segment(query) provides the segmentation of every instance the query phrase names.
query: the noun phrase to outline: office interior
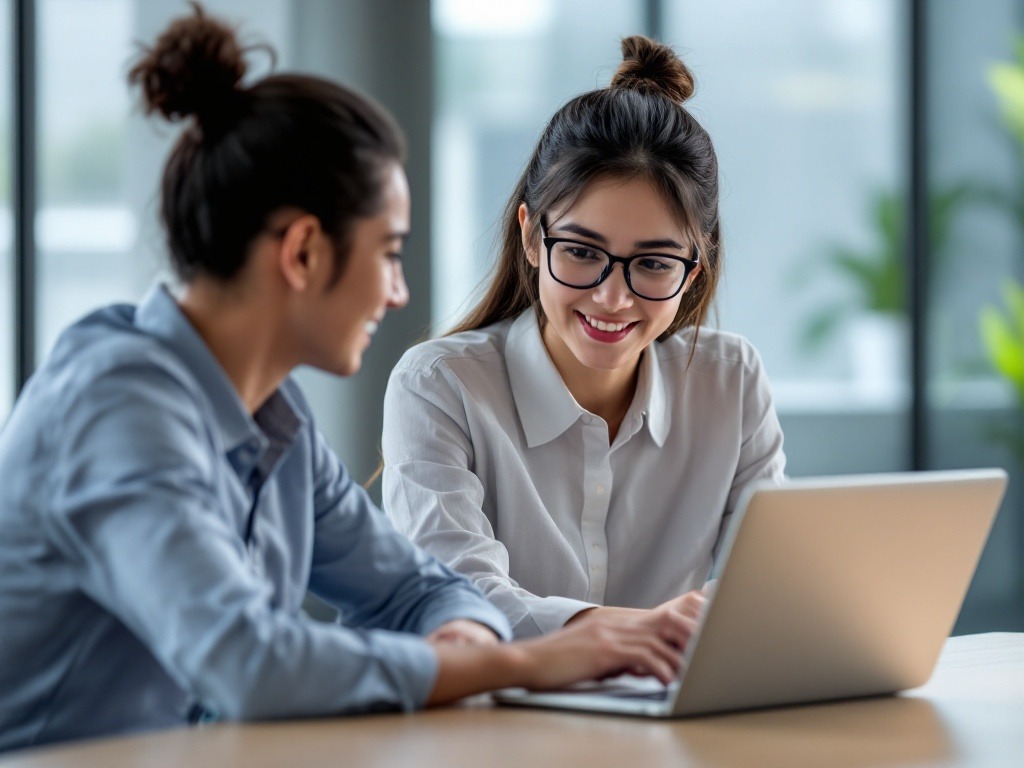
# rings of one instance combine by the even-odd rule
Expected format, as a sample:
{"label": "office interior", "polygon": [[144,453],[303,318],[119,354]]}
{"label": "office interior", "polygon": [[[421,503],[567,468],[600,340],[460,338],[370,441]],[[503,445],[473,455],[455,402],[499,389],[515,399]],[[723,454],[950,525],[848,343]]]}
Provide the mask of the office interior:
{"label": "office interior", "polygon": [[[1024,2],[1005,0],[482,0],[205,0],[207,9],[237,24],[246,40],[271,43],[278,59],[253,51],[251,75],[287,68],[339,79],[373,95],[394,113],[408,136],[413,230],[403,257],[412,302],[387,318],[355,379],[340,380],[307,370],[299,371],[323,431],[356,478],[369,478],[378,464],[382,397],[390,369],[408,345],[449,328],[472,303],[491,264],[502,206],[546,120],[571,95],[607,84],[618,63],[620,37],[643,32],[673,45],[696,76],[697,91],[689,107],[715,141],[720,163],[725,272],[711,324],[747,336],[759,350],[772,381],[791,476],[995,466],[1007,468],[1012,480],[954,634],[1024,629],[1024,299],[1016,299],[1024,269]],[[127,61],[173,17],[189,10],[185,0],[0,0],[0,222],[0,424],[7,417],[19,388],[67,324],[100,304],[138,301],[154,281],[168,279],[157,212],[157,180],[177,131],[141,115],[126,85]]]}

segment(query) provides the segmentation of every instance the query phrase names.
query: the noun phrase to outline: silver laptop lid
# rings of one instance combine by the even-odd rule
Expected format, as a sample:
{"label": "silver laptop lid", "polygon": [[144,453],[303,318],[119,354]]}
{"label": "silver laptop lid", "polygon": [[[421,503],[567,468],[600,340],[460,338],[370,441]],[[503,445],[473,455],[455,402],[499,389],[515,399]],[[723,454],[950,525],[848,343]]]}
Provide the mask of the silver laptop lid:
{"label": "silver laptop lid", "polygon": [[683,680],[672,711],[676,715],[887,693],[924,684],[953,625],[1006,487],[1006,472],[996,469],[851,476],[788,481],[784,486],[751,488],[733,521],[719,560],[724,565],[697,636],[689,643]]}

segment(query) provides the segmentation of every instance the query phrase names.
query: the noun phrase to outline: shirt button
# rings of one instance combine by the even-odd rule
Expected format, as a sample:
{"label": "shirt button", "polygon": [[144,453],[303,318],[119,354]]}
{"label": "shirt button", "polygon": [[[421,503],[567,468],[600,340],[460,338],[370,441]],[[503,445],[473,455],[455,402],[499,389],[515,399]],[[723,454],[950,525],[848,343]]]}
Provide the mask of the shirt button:
{"label": "shirt button", "polygon": [[605,490],[605,489],[604,485],[600,484],[598,484],[595,488],[596,493],[599,494],[603,494]]}

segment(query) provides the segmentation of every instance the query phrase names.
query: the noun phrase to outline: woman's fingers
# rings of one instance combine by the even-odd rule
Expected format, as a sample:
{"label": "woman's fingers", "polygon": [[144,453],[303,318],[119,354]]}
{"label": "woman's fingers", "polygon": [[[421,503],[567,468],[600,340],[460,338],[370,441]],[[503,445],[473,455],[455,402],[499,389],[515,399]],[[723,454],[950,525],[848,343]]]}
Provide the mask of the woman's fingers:
{"label": "woman's fingers", "polygon": [[680,651],[669,641],[661,637],[648,626],[638,625],[618,625],[603,628],[604,634],[601,640],[606,647],[605,671],[620,670],[634,670],[637,674],[654,676],[666,684],[675,679],[681,663]]}

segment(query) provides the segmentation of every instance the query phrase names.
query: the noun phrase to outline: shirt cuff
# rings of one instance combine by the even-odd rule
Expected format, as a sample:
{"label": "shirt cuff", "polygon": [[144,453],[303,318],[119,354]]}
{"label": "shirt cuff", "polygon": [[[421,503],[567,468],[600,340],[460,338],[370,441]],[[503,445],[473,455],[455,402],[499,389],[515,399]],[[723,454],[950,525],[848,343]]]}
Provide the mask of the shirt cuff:
{"label": "shirt cuff", "polygon": [[429,617],[423,621],[419,629],[422,634],[426,635],[448,622],[461,619],[473,621],[488,627],[502,640],[506,641],[512,639],[512,631],[511,626],[506,616],[494,606],[482,598],[453,600],[438,606],[432,606]]}
{"label": "shirt cuff", "polygon": [[386,671],[385,676],[390,679],[392,689],[397,695],[397,700],[403,710],[409,711],[423,708],[435,684],[438,672],[438,659],[432,647],[422,638],[413,634],[380,630],[370,630],[365,636],[377,657],[384,661]]}
{"label": "shirt cuff", "polygon": [[520,638],[550,633],[562,628],[571,618],[581,611],[599,606],[595,604],[566,597],[550,596],[528,601],[529,617],[534,621],[520,621],[514,628],[515,636]]}

